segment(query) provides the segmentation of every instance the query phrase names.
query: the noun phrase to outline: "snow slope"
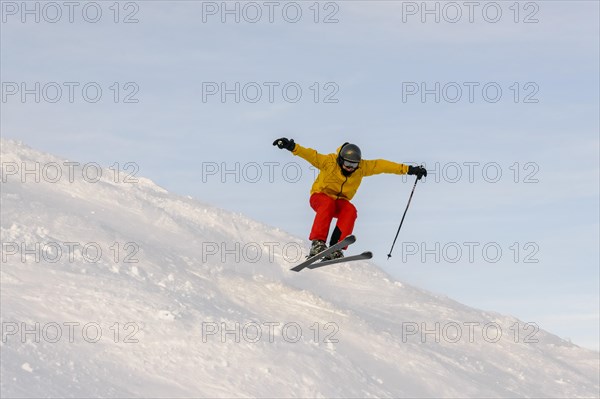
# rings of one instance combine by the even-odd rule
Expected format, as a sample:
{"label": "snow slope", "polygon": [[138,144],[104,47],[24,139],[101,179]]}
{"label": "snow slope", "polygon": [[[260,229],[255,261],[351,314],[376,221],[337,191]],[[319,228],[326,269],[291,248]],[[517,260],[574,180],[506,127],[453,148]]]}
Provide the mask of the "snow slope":
{"label": "snow slope", "polygon": [[599,355],[511,317],[471,308],[393,280],[371,262],[357,262],[297,273],[288,271],[301,256],[297,249],[307,247],[307,242],[244,217],[166,192],[145,178],[126,183],[127,173],[104,169],[100,181],[93,182],[97,170],[89,165],[74,166],[70,172],[65,160],[36,151],[16,142],[2,139],[1,231],[2,249],[1,286],[1,397],[10,397],[372,397],[599,397]]}

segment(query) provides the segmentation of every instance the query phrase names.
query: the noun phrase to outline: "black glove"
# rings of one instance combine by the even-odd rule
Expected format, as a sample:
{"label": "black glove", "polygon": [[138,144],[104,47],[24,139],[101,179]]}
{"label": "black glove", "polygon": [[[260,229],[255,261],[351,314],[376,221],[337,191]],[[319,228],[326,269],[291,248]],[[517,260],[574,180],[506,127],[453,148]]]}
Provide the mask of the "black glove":
{"label": "black glove", "polygon": [[420,180],[423,176],[427,177],[427,170],[422,166],[410,166],[409,164],[408,169],[408,175],[415,175],[417,176],[417,180]]}
{"label": "black glove", "polygon": [[293,139],[281,138],[278,139],[273,142],[273,146],[278,146],[278,148],[282,149],[284,148],[290,151],[294,150],[296,145]]}

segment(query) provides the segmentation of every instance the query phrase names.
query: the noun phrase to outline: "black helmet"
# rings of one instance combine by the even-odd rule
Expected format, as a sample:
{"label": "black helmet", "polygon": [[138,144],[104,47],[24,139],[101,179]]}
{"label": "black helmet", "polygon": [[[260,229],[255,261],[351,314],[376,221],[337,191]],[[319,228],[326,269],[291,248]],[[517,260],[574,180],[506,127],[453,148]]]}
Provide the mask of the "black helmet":
{"label": "black helmet", "polygon": [[360,149],[357,145],[348,143],[344,143],[338,154],[338,164],[344,176],[350,176],[357,169],[360,162],[361,155],[360,154]]}
{"label": "black helmet", "polygon": [[341,148],[339,154],[339,158],[352,162],[360,162],[361,158],[361,150],[357,145],[349,143],[345,143]]}

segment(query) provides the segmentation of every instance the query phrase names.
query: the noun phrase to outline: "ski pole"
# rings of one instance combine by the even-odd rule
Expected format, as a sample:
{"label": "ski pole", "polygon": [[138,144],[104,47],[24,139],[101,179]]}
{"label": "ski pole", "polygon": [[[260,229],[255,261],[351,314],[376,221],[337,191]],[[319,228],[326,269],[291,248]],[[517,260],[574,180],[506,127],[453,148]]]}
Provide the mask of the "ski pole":
{"label": "ski pole", "polygon": [[398,229],[392,245],[390,251],[388,255],[388,261],[391,256],[392,256],[392,252],[399,234],[401,228],[413,196],[419,178],[417,178],[413,186],[407,205],[403,215]]}

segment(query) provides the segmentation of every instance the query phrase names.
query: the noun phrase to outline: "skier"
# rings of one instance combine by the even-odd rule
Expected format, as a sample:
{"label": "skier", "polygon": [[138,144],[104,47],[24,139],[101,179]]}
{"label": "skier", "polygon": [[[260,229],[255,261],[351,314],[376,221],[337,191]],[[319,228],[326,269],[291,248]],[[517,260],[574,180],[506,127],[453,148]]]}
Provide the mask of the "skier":
{"label": "skier", "polygon": [[[293,139],[281,138],[274,141],[273,145],[281,149],[286,149],[307,161],[320,171],[312,186],[309,204],[316,213],[309,237],[312,243],[309,256],[314,256],[327,248],[326,243],[332,219],[337,217],[337,223],[329,241],[332,246],[352,233],[357,215],[357,211],[355,207],[350,201],[356,193],[363,177],[384,173],[416,175],[418,180],[427,175],[427,170],[421,166],[412,166],[380,159],[376,160],[362,160],[361,151],[357,145],[346,142],[333,153],[326,155],[318,153],[316,150],[296,144]],[[344,256],[341,250],[337,250],[326,259],[336,259]]]}

